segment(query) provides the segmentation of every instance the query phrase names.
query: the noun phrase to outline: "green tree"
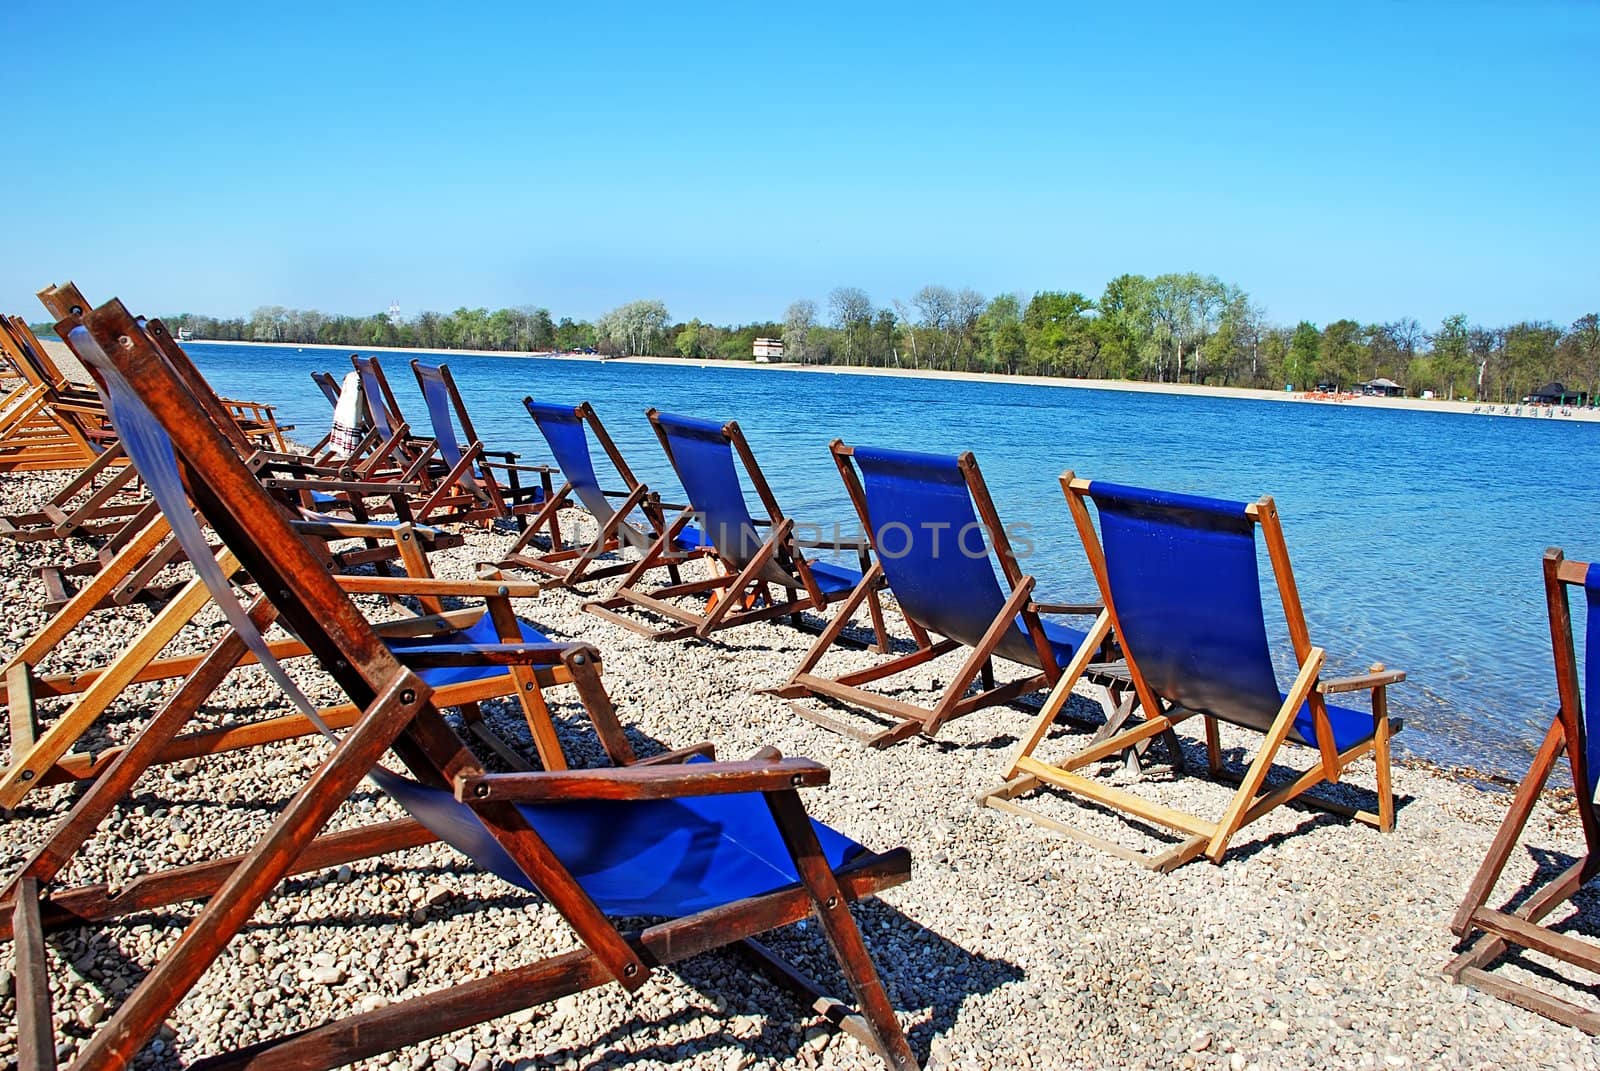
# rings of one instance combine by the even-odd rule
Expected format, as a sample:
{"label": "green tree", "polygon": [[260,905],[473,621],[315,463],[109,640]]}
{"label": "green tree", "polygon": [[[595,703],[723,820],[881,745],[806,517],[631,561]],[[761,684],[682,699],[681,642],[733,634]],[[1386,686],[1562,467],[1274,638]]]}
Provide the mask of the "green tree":
{"label": "green tree", "polygon": [[1002,294],[992,298],[979,316],[976,327],[979,359],[990,369],[1015,374],[1026,356],[1026,340],[1022,324],[1022,306],[1019,298],[1013,294]]}
{"label": "green tree", "polygon": [[1313,324],[1302,320],[1296,327],[1289,341],[1283,368],[1286,381],[1303,391],[1313,377],[1319,361],[1321,335]]}
{"label": "green tree", "polygon": [[1362,370],[1368,363],[1368,337],[1364,328],[1352,319],[1341,319],[1328,325],[1322,332],[1316,374],[1319,382],[1329,383],[1342,388],[1348,388],[1360,379]]}
{"label": "green tree", "polygon": [[1022,326],[1028,360],[1035,374],[1081,376],[1094,359],[1095,341],[1091,321],[1083,314],[1093,308],[1093,303],[1078,292],[1041,291],[1033,296],[1024,312]]}
{"label": "green tree", "polygon": [[1446,318],[1433,338],[1430,368],[1433,375],[1443,386],[1448,398],[1454,399],[1457,389],[1473,380],[1474,364],[1470,348],[1470,333],[1465,314],[1455,314]]}

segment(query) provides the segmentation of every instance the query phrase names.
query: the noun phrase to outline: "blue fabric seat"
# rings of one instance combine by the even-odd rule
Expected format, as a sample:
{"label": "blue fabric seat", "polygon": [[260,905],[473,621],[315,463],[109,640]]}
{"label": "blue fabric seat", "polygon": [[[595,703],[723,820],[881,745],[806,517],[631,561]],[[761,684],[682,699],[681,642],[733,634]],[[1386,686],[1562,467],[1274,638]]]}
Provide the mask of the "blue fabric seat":
{"label": "blue fabric seat", "polygon": [[825,560],[808,560],[809,567],[821,591],[825,594],[834,594],[851,591],[861,582],[862,576],[861,571]]}
{"label": "blue fabric seat", "polygon": [[[763,796],[753,793],[660,800],[576,802],[518,808],[603,912],[614,917],[653,916],[678,917],[781,889],[800,880]],[[447,791],[430,788],[381,769],[372,779],[437,836],[511,884],[532,890],[526,877],[468,808]],[[829,866],[837,869],[865,851],[858,843],[814,819],[812,823]]]}
{"label": "blue fabric seat", "polygon": [[[1116,611],[1120,641],[1157,695],[1177,705],[1265,734],[1284,704],[1266,633],[1253,519],[1248,504],[1094,481],[1086,492],[1098,510],[1109,586]],[[1375,732],[1371,713],[1327,705],[1329,721],[1341,752],[1369,740]],[[1308,702],[1288,738],[1314,747],[1315,733]]]}
{"label": "blue fabric seat", "polygon": [[[1004,607],[1008,597],[999,584],[985,527],[979,520],[959,457],[859,446],[852,453],[861,477],[878,557],[902,612],[923,628],[975,648]],[[1042,668],[1038,651],[1020,616],[996,647],[994,653],[1036,669]],[[1082,632],[1041,619],[1058,667],[1066,664],[1084,641]]]}
{"label": "blue fabric seat", "polygon": [[[393,638],[386,640],[387,647],[399,654],[410,648],[435,648],[454,645],[467,646],[502,643],[491,616],[486,612],[468,628],[454,632],[418,637]],[[417,675],[431,687],[435,688],[504,676],[507,667],[486,664],[479,666],[439,667],[422,669]],[[540,644],[553,642],[536,628],[519,619],[518,624],[523,642]]]}

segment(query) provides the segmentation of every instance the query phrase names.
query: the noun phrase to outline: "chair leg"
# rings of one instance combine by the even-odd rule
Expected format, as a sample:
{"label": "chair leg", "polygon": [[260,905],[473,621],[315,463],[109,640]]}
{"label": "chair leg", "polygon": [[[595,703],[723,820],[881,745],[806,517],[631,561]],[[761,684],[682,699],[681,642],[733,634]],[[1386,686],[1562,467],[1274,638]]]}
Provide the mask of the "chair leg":
{"label": "chair leg", "polygon": [[1222,756],[1219,729],[1216,718],[1210,715],[1205,715],[1204,720],[1208,768],[1213,778],[1222,772]]}
{"label": "chair leg", "polygon": [[797,791],[789,790],[765,794],[765,799],[796,866],[796,870],[813,902],[814,912],[856,1000],[856,1004],[874,1036],[880,1054],[895,1071],[916,1071],[918,1065],[836,878],[827,863]]}
{"label": "chair leg", "polygon": [[1390,743],[1390,728],[1385,687],[1375,688],[1372,695],[1374,715],[1374,759],[1376,767],[1376,788],[1378,797],[1379,831],[1390,832],[1394,829],[1395,802],[1391,780]]}
{"label": "chair leg", "polygon": [[1222,818],[1206,849],[1206,855],[1214,863],[1220,863],[1232,836],[1244,823],[1246,815],[1270,770],[1273,760],[1293,726],[1297,713],[1314,686],[1324,658],[1322,651],[1314,647],[1302,665],[1279,713]]}

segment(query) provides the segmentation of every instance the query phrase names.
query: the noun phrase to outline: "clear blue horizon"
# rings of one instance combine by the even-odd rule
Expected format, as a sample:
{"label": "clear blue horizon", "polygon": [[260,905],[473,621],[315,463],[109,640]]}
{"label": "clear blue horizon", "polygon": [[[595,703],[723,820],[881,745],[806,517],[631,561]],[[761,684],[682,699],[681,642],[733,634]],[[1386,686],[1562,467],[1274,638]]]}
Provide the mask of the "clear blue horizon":
{"label": "clear blue horizon", "polygon": [[138,20],[96,0],[61,9],[25,0],[0,14],[11,52],[0,74],[13,162],[0,181],[7,225],[0,275],[0,309],[38,318],[37,288],[71,277],[96,301],[116,294],[144,312],[237,315],[271,304],[347,313],[531,304],[585,319],[632,298],[662,298],[674,316],[730,323],[781,317],[789,301],[859,285],[881,306],[930,282],[994,292],[1072,289],[1094,296],[1120,272],[1202,271],[1244,286],[1276,322],[1418,318],[1427,326],[1456,311],[1484,324],[1548,318],[1562,324],[1597,308],[1600,6],[1587,3],[1382,3],[1321,8],[1141,6],[1136,13],[1030,4],[979,13],[967,6],[668,9],[623,3],[571,13],[492,4],[446,9],[399,0],[383,5],[285,4],[271,14],[194,4],[145,4]]}

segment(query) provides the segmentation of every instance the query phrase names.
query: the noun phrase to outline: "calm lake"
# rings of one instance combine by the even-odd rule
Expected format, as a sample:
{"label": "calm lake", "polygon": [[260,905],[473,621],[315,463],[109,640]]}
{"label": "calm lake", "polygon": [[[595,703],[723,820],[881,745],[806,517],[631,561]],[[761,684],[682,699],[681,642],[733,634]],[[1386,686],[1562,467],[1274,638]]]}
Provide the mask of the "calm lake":
{"label": "calm lake", "polygon": [[[1328,650],[1327,676],[1363,671],[1375,660],[1409,672],[1409,680],[1391,691],[1391,707],[1408,722],[1397,747],[1437,761],[1519,776],[1556,706],[1539,557],[1552,544],[1586,560],[1600,549],[1587,504],[1600,496],[1600,427],[1582,423],[1017,385],[762,371],[752,367],[669,366],[393,353],[381,359],[413,426],[427,423],[408,360],[448,361],[488,448],[524,451],[526,461],[548,461],[542,440],[519,403],[523,395],[569,404],[592,402],[638,475],[671,499],[681,492],[642,412],[650,406],[718,420],[738,419],[786,511],[803,522],[856,525],[827,448],[830,439],[939,452],[975,451],[1005,523],[1030,526],[1034,553],[1025,564],[1049,600],[1093,599],[1093,582],[1056,481],[1060,472],[1241,500],[1272,494],[1280,509],[1313,640]],[[303,442],[325,433],[331,412],[309,372],[350,370],[348,349],[266,348],[194,343],[188,351],[223,394],[272,401]],[[1289,649],[1275,594],[1266,600],[1280,661]]]}

